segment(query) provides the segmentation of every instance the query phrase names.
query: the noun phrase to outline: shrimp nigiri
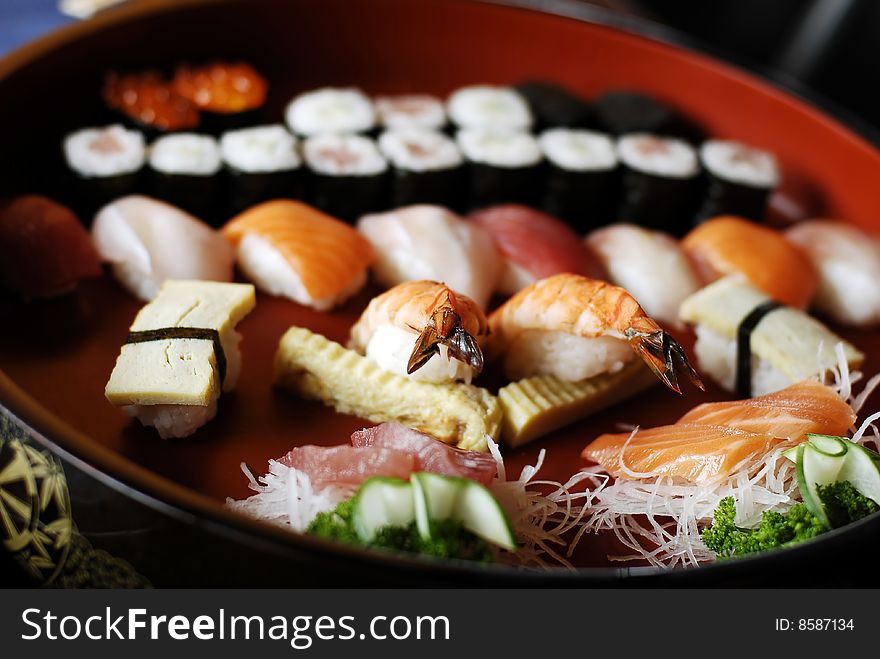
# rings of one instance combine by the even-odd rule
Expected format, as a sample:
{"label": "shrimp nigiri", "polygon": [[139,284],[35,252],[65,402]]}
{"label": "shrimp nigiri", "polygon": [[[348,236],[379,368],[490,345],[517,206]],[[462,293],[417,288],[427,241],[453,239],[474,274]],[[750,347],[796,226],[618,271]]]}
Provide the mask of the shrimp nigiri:
{"label": "shrimp nigiri", "polygon": [[841,435],[854,423],[856,416],[852,409],[832,388],[813,381],[803,381],[776,393],[744,400],[699,405],[679,419],[675,424],[625,433],[600,435],[583,450],[582,457],[600,464],[609,473],[617,477],[630,475],[634,472],[654,477],[662,475],[678,477],[690,482],[699,483],[730,474],[748,458],[761,456],[785,441],[799,442],[809,433]]}
{"label": "shrimp nigiri", "polygon": [[489,350],[493,357],[503,354],[505,373],[512,381],[539,374],[551,374],[562,380],[579,381],[603,373],[619,372],[638,355],[664,384],[680,394],[678,377],[681,372],[695,385],[702,388],[701,380],[689,363],[682,347],[652,319],[648,317],[633,297],[624,289],[605,282],[571,274],[560,274],[539,281],[522,290],[493,312],[489,319],[491,338]]}
{"label": "shrimp nigiri", "polygon": [[430,382],[468,381],[483,369],[483,356],[480,342],[488,334],[488,322],[480,307],[469,297],[455,292],[445,285],[437,282],[422,280],[402,283],[373,299],[351,330],[349,348],[363,354],[386,370]]}
{"label": "shrimp nigiri", "polygon": [[803,309],[808,305],[817,287],[818,279],[812,263],[800,249],[774,230],[735,216],[718,216],[699,225],[684,237],[682,246],[695,265],[704,283],[710,283],[726,275],[739,273],[755,287],[777,302]]}
{"label": "shrimp nigiri", "polygon": [[559,219],[528,207],[514,204],[507,204],[479,210],[468,215],[471,220],[488,231],[504,260],[504,265],[496,288],[499,293],[510,296],[538,279],[565,272],[600,278],[603,272],[601,267],[582,243],[577,233]]}
{"label": "shrimp nigiri", "polygon": [[270,294],[283,296],[319,310],[327,310],[351,297],[366,283],[367,269],[374,259],[374,253],[370,243],[348,225],[305,204],[290,200],[274,200],[257,205],[230,220],[221,231],[236,248],[239,267],[258,287]]}

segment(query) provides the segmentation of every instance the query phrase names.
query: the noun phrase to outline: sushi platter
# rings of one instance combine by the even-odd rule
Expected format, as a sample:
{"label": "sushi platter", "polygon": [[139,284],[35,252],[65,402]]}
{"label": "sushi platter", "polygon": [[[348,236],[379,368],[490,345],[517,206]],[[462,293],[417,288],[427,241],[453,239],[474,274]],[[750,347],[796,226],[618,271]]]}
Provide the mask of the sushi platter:
{"label": "sushi platter", "polygon": [[[77,470],[178,531],[148,533],[150,552],[183,551],[181,566],[216,546],[197,583],[314,583],[323,569],[348,582],[498,583],[723,582],[795,574],[798,566],[880,539],[880,432],[874,424],[880,383],[880,152],[872,142],[799,97],[708,56],[636,32],[649,29],[567,0],[543,10],[479,0],[330,0],[320,3],[265,0],[153,0],[120,7],[21,50],[0,64],[0,422]],[[232,576],[219,566],[221,555],[243,567]],[[23,525],[13,560],[25,561]]]}

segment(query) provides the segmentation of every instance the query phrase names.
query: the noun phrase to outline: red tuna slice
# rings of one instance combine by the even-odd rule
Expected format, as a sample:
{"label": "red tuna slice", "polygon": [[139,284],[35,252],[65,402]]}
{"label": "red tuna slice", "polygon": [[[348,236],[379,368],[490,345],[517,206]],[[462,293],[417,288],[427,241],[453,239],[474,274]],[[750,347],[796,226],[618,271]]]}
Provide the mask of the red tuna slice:
{"label": "red tuna slice", "polygon": [[459,449],[448,445],[430,436],[414,430],[400,424],[391,422],[357,431],[351,435],[351,444],[356,447],[381,447],[407,453],[415,459],[416,470],[430,472],[443,475],[468,478],[487,486],[496,475],[497,467],[495,460],[487,453]]}
{"label": "red tuna slice", "polygon": [[307,445],[293,448],[287,455],[277,459],[280,463],[299,470],[307,474],[313,483],[330,484],[358,485],[367,479],[375,476],[396,477],[408,479],[411,473],[417,470],[414,456],[408,453],[388,448],[378,447],[357,447],[342,445],[329,447]]}
{"label": "red tuna slice", "polygon": [[26,299],[47,298],[65,293],[73,289],[81,278],[101,275],[100,261],[88,233],[69,209],[41,196],[29,195],[15,198],[0,209],[0,285],[13,291]]}
{"label": "red tuna slice", "polygon": [[499,252],[507,259],[525,269],[537,279],[542,279],[555,274],[566,273],[580,274],[592,278],[604,278],[604,270],[585,246],[580,236],[560,219],[524,206],[510,204],[490,207],[469,214],[470,219],[485,228],[490,234]]}

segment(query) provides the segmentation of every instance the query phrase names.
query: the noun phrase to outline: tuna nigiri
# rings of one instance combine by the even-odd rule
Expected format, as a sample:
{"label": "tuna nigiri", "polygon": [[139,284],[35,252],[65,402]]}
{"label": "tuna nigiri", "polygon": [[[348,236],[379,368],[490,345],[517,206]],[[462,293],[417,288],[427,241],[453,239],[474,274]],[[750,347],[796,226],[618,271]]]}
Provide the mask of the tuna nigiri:
{"label": "tuna nigiri", "polygon": [[357,292],[366,283],[367,269],[374,259],[374,252],[369,242],[348,225],[305,204],[289,200],[276,200],[263,203],[244,212],[229,221],[221,231],[236,248],[239,267],[259,288],[270,294],[287,297],[299,303],[320,310],[327,310],[343,302]]}
{"label": "tuna nigiri", "polygon": [[380,284],[389,287],[406,281],[428,279],[444,283],[454,290],[471,298],[485,309],[501,268],[501,259],[488,233],[480,227],[439,206],[418,205],[401,208],[387,213],[366,215],[357,222],[358,229],[372,244],[378,255],[373,273]]}
{"label": "tuna nigiri", "polygon": [[842,324],[860,327],[880,325],[880,239],[864,232],[854,226],[831,220],[811,220],[798,223],[786,231],[786,237],[805,252],[812,262],[819,275],[818,289],[813,303],[815,308]]}
{"label": "tuna nigiri", "polygon": [[587,244],[599,258],[609,275],[609,281],[628,290],[638,301],[648,314],[662,322],[675,325],[679,323],[678,313],[681,302],[700,288],[700,283],[692,265],[675,239],[667,234],[642,228],[635,225],[622,223],[605,227],[592,232],[586,239]]}
{"label": "tuna nigiri", "polygon": [[609,473],[617,477],[633,477],[633,472],[641,477],[674,476],[697,484],[728,475],[747,458],[764,455],[781,442],[802,440],[807,433],[841,435],[853,424],[855,415],[851,407],[839,398],[834,390],[824,385],[810,381],[795,384],[782,391],[755,398],[724,403],[711,403],[698,406],[686,414],[675,424],[625,433],[601,435],[584,449],[581,457],[598,463]]}
{"label": "tuna nigiri", "polygon": [[47,198],[34,195],[16,197],[0,209],[0,285],[27,299],[49,298],[71,291],[82,278],[101,275],[100,262],[86,231],[71,211]]}
{"label": "tuna nigiri", "polygon": [[407,427],[399,423],[392,422],[357,431],[351,435],[351,444],[356,447],[379,447],[403,452],[414,457],[416,470],[451,476],[467,477],[488,486],[496,474],[497,466],[494,458],[487,453],[458,449],[437,440],[430,436]]}
{"label": "tuna nigiri", "polygon": [[727,275],[739,273],[753,285],[778,302],[798,308],[805,308],[811,300],[818,283],[817,274],[812,264],[805,254],[776,231],[735,216],[719,216],[701,224],[686,235],[682,242],[682,246],[695,265],[704,283],[709,283]]}
{"label": "tuna nigiri", "polygon": [[492,207],[473,212],[469,216],[471,220],[488,231],[505,263],[495,289],[501,294],[511,295],[539,279],[566,272],[601,279],[603,271],[572,229],[560,220],[551,216],[524,206],[511,204]]}
{"label": "tuna nigiri", "polygon": [[221,235],[202,221],[174,206],[145,196],[132,195],[118,199],[104,207],[97,213],[92,229],[93,242],[103,260],[111,264],[114,275],[127,290],[140,299],[149,301],[155,298],[163,282],[167,280],[206,280],[228,282],[233,278],[234,252]]}

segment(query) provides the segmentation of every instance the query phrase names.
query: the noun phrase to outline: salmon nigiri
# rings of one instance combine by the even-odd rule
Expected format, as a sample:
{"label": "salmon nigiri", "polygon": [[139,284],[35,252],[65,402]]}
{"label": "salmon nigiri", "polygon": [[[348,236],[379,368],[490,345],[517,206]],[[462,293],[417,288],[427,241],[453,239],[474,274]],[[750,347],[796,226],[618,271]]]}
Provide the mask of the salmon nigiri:
{"label": "salmon nigiri", "polygon": [[597,438],[583,450],[582,457],[600,464],[609,473],[617,477],[627,476],[627,470],[641,474],[675,476],[696,484],[731,474],[736,467],[749,457],[764,455],[781,442],[802,440],[807,433],[841,435],[855,422],[855,415],[851,407],[839,398],[833,389],[817,382],[805,381],[767,395],[739,401],[700,404],[674,424],[641,430],[633,433],[606,434]]}
{"label": "salmon nigiri", "polygon": [[350,226],[305,204],[290,200],[273,200],[253,207],[230,220],[221,231],[236,248],[239,267],[259,288],[270,294],[283,296],[319,310],[326,310],[343,302],[359,290],[366,282],[368,268],[374,259],[374,251],[369,242]]}
{"label": "salmon nigiri", "polygon": [[577,233],[559,219],[522,205],[508,204],[475,211],[469,216],[472,221],[487,230],[504,260],[504,265],[496,287],[499,293],[511,295],[539,279],[562,273],[571,273],[596,278],[602,278],[603,269],[582,242]]}
{"label": "salmon nigiri", "polygon": [[727,275],[739,273],[753,285],[774,300],[790,306],[803,309],[808,305],[818,285],[818,276],[811,262],[803,252],[778,232],[735,216],[720,216],[704,222],[687,234],[682,242],[682,246],[695,265],[705,284]]}

